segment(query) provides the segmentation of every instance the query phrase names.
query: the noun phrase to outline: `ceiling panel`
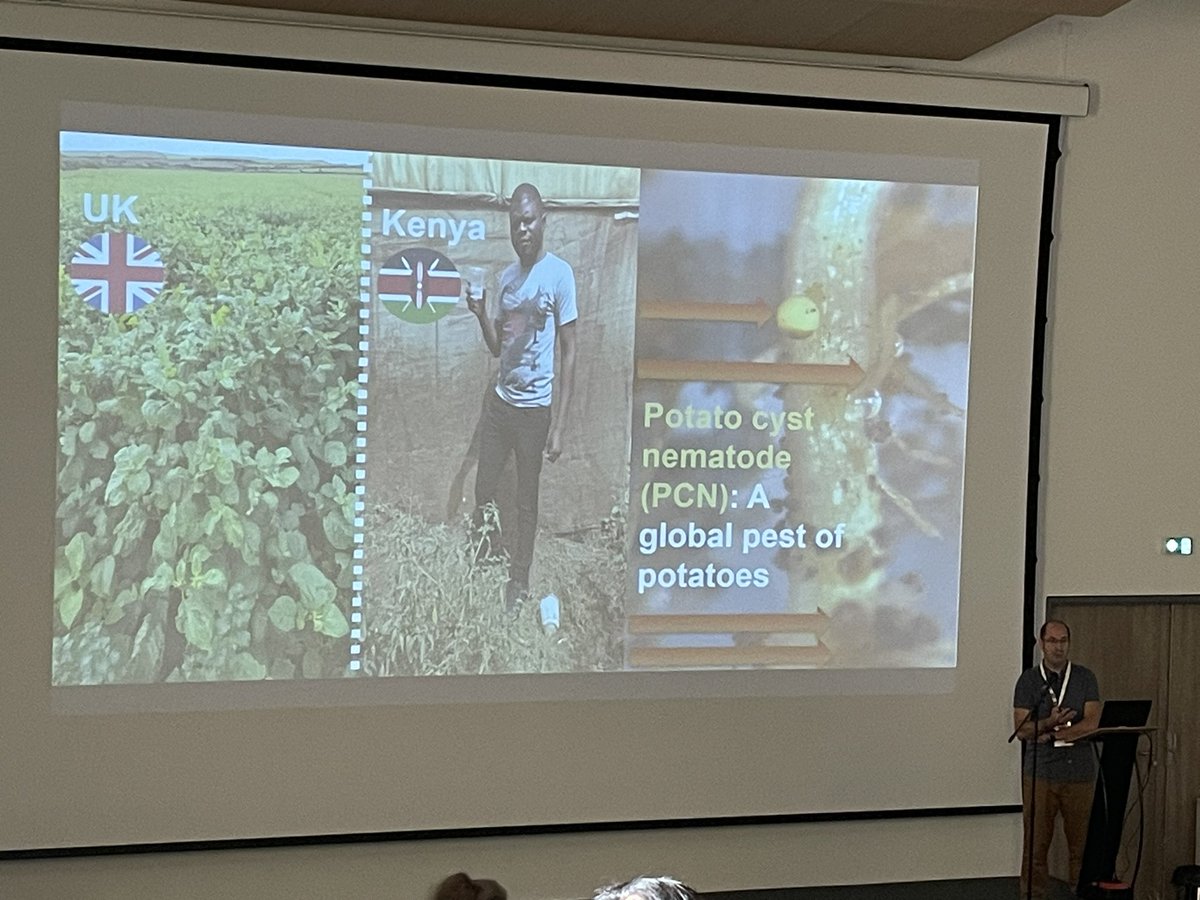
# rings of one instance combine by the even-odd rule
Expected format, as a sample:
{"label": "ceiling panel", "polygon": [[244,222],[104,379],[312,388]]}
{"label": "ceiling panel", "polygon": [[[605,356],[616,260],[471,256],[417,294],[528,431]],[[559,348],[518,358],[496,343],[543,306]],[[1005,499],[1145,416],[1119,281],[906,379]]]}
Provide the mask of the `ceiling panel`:
{"label": "ceiling panel", "polygon": [[604,0],[590,4],[571,4],[556,0],[335,0],[203,0],[207,3],[249,10],[266,9],[459,27],[497,28],[576,35],[938,59],[962,59],[1054,15],[1101,16],[1130,0],[756,0],[752,4],[731,0]]}

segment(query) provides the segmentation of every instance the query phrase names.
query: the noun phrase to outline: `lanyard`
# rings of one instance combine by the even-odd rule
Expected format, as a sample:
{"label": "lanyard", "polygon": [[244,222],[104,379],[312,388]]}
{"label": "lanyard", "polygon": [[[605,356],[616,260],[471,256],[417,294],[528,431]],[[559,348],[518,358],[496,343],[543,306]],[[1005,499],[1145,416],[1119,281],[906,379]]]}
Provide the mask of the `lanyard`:
{"label": "lanyard", "polygon": [[[1054,708],[1058,708],[1065,699],[1072,670],[1072,663],[1068,661],[1063,674],[1061,686],[1057,696],[1052,690],[1051,693]],[[1039,667],[1044,683],[1049,684],[1044,662],[1039,663]]]}

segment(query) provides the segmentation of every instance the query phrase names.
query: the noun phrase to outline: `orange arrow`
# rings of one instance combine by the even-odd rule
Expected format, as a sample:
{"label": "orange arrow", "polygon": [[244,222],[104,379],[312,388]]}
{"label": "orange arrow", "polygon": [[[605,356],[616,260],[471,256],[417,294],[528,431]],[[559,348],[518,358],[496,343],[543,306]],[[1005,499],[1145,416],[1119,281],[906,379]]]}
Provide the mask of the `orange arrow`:
{"label": "orange arrow", "polygon": [[714,647],[636,647],[629,650],[628,660],[630,665],[637,668],[691,668],[745,666],[812,667],[823,665],[831,656],[829,649],[819,641],[815,646],[757,645]]}
{"label": "orange arrow", "polygon": [[863,378],[864,372],[852,357],[847,365],[740,362],[704,360],[643,359],[637,361],[637,376],[645,380],[730,382],[776,384],[801,384],[854,386]]}
{"label": "orange arrow", "polygon": [[628,633],[638,635],[661,634],[743,634],[754,633],[809,634],[820,636],[827,630],[830,618],[823,610],[818,609],[816,613],[766,614],[664,614],[632,615],[627,618]]}
{"label": "orange arrow", "polygon": [[685,320],[754,323],[760,327],[774,316],[774,309],[760,298],[748,303],[725,303],[681,300],[675,301],[649,301],[637,303],[637,313],[640,318],[660,320]]}

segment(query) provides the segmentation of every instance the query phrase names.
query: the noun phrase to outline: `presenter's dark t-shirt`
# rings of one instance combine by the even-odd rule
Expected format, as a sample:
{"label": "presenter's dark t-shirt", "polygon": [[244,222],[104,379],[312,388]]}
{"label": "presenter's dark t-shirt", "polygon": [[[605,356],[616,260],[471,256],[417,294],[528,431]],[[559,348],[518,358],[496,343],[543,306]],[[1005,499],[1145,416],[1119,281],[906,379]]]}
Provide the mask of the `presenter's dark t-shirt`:
{"label": "presenter's dark t-shirt", "polygon": [[[1022,772],[1027,776],[1033,772],[1033,753],[1036,752],[1036,777],[1050,781],[1088,781],[1095,777],[1095,752],[1091,741],[1077,741],[1072,746],[1056,747],[1050,742],[1035,745],[1030,741],[1026,741]],[[1071,663],[1064,697],[1061,688],[1063,676],[1046,669],[1045,673],[1061,706],[1076,710],[1071,725],[1083,718],[1084,703],[1099,701],[1099,688],[1095,675],[1087,667]],[[1040,720],[1050,714],[1054,701],[1045,691],[1046,680],[1040,667],[1036,666],[1022,673],[1014,689],[1014,708],[1037,709],[1036,718]]]}

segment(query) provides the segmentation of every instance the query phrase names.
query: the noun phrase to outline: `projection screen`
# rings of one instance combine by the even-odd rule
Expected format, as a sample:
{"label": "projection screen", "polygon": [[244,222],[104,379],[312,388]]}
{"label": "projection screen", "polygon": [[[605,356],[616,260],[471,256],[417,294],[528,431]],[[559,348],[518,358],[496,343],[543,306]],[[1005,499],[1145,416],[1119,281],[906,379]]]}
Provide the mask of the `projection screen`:
{"label": "projection screen", "polygon": [[1002,733],[1021,646],[1038,282],[1052,116],[833,104],[758,95],[480,77],[467,82],[410,70],[273,71],[186,57],[157,61],[11,49],[0,51],[2,82],[30,87],[2,98],[10,173],[3,264],[11,302],[3,355],[21,379],[6,438],[4,567],[12,590],[3,640],[7,778],[0,845],[4,850],[307,835],[989,808],[1015,802],[1015,759]]}

